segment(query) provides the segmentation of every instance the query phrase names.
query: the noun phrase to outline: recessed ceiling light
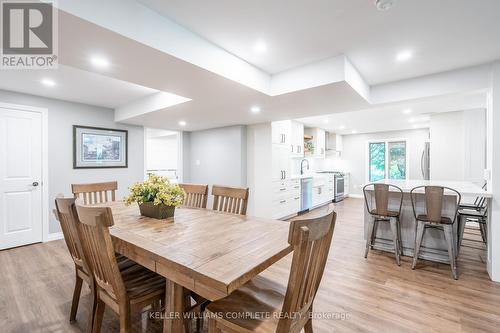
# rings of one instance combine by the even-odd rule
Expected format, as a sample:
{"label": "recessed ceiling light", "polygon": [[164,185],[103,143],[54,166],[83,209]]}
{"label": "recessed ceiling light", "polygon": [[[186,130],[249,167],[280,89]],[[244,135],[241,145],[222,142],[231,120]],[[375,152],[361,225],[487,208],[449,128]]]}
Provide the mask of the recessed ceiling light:
{"label": "recessed ceiling light", "polygon": [[412,109],[406,108],[408,109],[404,109],[402,112],[405,114],[409,114],[412,113]]}
{"label": "recessed ceiling light", "polygon": [[252,106],[250,109],[251,112],[257,114],[255,113],[259,113],[261,112],[261,108],[258,106]]}
{"label": "recessed ceiling light", "polygon": [[261,54],[266,52],[267,50],[267,46],[265,42],[261,41],[258,41],[254,46],[254,51],[257,53]]}
{"label": "recessed ceiling light", "polygon": [[403,62],[409,60],[412,56],[413,55],[411,51],[407,50],[400,52],[396,55],[396,60],[399,62]]}
{"label": "recessed ceiling light", "polygon": [[56,82],[50,79],[46,78],[44,79],[42,79],[41,82],[43,85],[50,87],[52,87],[56,85]]}
{"label": "recessed ceiling light", "polygon": [[100,56],[93,56],[91,59],[91,61],[92,65],[98,68],[105,68],[109,67],[110,64],[108,59],[105,58]]}
{"label": "recessed ceiling light", "polygon": [[341,130],[345,129],[345,125],[342,125],[338,128]]}
{"label": "recessed ceiling light", "polygon": [[417,124],[413,124],[412,126],[413,128],[417,128],[419,126]]}
{"label": "recessed ceiling light", "polygon": [[415,122],[416,120],[416,119],[412,117],[412,119],[411,117],[408,121],[411,123]]}
{"label": "recessed ceiling light", "polygon": [[323,122],[324,123],[326,124],[330,122],[329,121],[328,119],[324,119]]}
{"label": "recessed ceiling light", "polygon": [[358,132],[356,130],[352,130],[351,132],[352,134],[356,134]]}
{"label": "recessed ceiling light", "polygon": [[379,11],[386,11],[390,9],[394,4],[395,0],[376,0],[375,3]]}
{"label": "recessed ceiling light", "polygon": [[180,121],[178,122],[179,126],[183,126],[183,127],[187,125],[186,121]]}

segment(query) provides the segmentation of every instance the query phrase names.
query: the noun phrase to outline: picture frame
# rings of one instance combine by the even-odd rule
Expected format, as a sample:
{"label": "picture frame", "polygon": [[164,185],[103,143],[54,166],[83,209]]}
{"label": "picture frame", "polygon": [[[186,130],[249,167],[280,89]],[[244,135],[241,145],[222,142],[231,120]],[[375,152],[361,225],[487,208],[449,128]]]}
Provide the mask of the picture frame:
{"label": "picture frame", "polygon": [[128,168],[128,131],[124,130],[107,128],[73,125],[73,169],[88,169],[111,168]]}

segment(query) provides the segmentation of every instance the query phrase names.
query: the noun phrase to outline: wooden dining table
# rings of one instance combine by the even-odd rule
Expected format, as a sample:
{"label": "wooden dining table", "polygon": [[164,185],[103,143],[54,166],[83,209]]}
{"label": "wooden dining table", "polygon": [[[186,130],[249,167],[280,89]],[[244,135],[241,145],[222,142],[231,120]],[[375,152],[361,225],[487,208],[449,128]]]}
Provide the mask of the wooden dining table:
{"label": "wooden dining table", "polygon": [[177,208],[174,217],[166,220],[160,220],[141,216],[137,204],[126,207],[122,201],[106,203],[112,210],[115,224],[110,229],[116,252],[122,254],[165,277],[167,281],[164,324],[163,332],[185,332],[182,314],[184,310],[184,288],[191,291],[208,300],[213,301],[225,297],[292,251],[288,241],[289,222],[223,213],[207,209],[185,208]]}

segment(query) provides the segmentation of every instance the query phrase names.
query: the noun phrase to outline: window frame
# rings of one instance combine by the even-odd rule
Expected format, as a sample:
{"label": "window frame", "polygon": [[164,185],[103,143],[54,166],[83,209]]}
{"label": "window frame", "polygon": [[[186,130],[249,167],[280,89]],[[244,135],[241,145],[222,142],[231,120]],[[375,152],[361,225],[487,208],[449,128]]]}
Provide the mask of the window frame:
{"label": "window frame", "polygon": [[365,157],[365,173],[366,183],[373,183],[370,179],[370,144],[377,143],[385,143],[385,162],[384,179],[388,179],[389,155],[389,143],[401,142],[405,142],[405,148],[406,152],[405,157],[405,179],[390,179],[393,181],[400,181],[409,179],[409,173],[410,153],[409,155],[410,147],[409,140],[406,138],[393,138],[389,139],[371,139],[366,142]]}

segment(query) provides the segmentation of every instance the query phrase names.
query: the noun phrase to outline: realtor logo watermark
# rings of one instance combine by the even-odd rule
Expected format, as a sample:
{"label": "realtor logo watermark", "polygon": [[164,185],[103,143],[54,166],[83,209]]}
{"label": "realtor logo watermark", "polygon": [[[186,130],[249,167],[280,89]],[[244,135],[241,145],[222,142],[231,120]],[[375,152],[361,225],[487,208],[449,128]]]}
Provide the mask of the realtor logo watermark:
{"label": "realtor logo watermark", "polygon": [[57,60],[57,13],[53,1],[41,1],[0,0],[1,8],[0,16],[2,20],[1,29],[1,56],[0,69],[50,69],[57,68],[58,63]]}

